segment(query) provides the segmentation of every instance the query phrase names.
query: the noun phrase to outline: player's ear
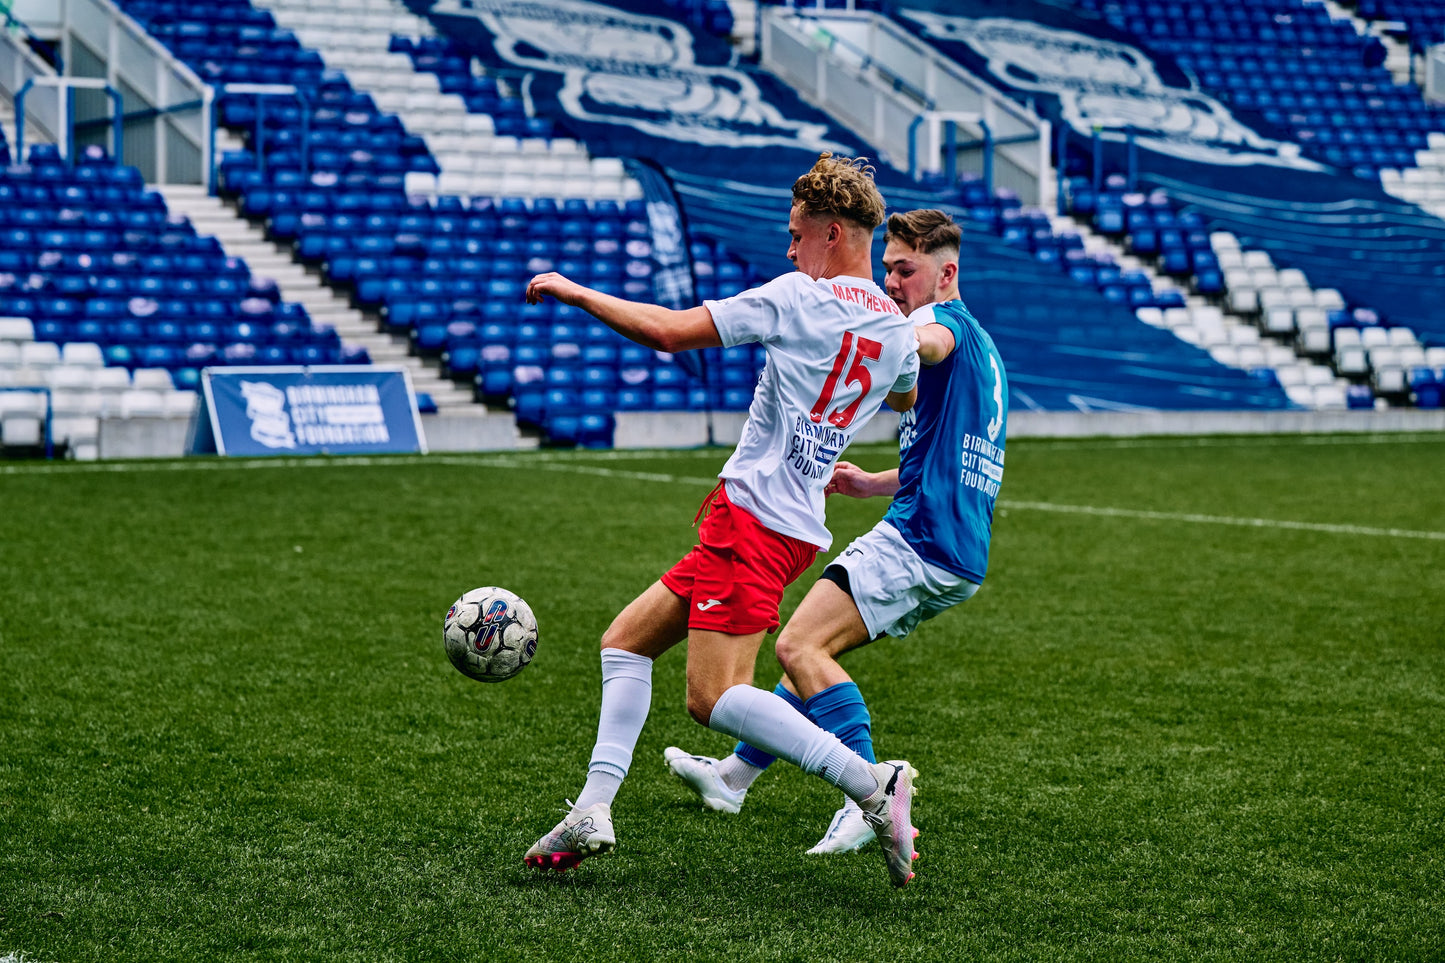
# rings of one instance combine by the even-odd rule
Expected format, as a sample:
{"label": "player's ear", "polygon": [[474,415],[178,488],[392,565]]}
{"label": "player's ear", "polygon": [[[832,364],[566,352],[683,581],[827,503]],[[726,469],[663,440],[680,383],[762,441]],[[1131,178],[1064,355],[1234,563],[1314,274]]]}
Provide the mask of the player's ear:
{"label": "player's ear", "polygon": [[944,262],[940,271],[939,280],[939,285],[940,289],[946,289],[952,286],[957,277],[959,268],[957,261],[949,260]]}

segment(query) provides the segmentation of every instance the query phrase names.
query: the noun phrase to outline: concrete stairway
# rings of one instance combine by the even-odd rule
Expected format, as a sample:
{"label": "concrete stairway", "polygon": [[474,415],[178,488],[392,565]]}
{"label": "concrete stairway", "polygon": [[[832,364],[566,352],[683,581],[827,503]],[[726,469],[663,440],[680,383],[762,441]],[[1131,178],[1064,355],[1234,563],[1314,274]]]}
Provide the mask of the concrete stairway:
{"label": "concrete stairway", "polygon": [[197,185],[163,185],[155,188],[165,196],[170,210],[188,217],[199,234],[215,236],[229,255],[244,259],[255,276],[272,278],[277,282],[284,300],[302,304],[314,322],[334,327],[344,343],[365,347],[375,364],[408,368],[415,391],[429,393],[440,408],[468,407],[485,410],[474,401],[471,389],[443,377],[436,366],[410,354],[407,342],[379,330],[375,321],[350,305],[348,300],[325,284],[321,277],[293,260],[290,252],[267,239],[260,227],[240,216],[235,209]]}
{"label": "concrete stairway", "polygon": [[1156,293],[1178,289],[1185,297],[1186,307],[1173,309],[1144,308],[1134,312],[1141,322],[1168,330],[1182,340],[1206,350],[1218,363],[1246,370],[1260,366],[1274,369],[1290,399],[1306,408],[1344,408],[1347,382],[1328,367],[1299,356],[1292,345],[1272,334],[1262,334],[1255,322],[1231,310],[1228,302],[1216,306],[1160,272],[1150,260],[1132,255],[1119,241],[1094,231],[1087,222],[1062,215],[1051,219],[1055,233],[1072,232],[1082,236],[1086,252],[1110,254],[1123,271],[1141,271],[1148,276]]}
{"label": "concrete stairway", "polygon": [[[17,142],[16,113],[13,99],[8,94],[0,95],[0,125],[12,155],[12,162],[20,163],[22,159],[16,155]],[[31,146],[42,143],[54,143],[53,138],[35,124],[28,116],[25,128],[24,146],[27,153]]]}

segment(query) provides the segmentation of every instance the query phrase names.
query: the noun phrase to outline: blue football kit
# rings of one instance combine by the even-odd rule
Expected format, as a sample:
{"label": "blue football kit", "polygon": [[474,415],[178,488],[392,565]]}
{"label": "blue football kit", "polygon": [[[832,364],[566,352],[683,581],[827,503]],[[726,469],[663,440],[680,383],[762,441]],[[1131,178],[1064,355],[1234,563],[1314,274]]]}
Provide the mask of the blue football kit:
{"label": "blue football kit", "polygon": [[991,338],[959,299],[918,308],[909,318],[918,326],[931,322],[944,324],[954,336],[955,348],[942,362],[921,369],[915,406],[901,417],[899,487],[885,518],[923,560],[970,581],[981,584],[987,568],[993,512],[1003,474],[1008,390],[1003,362]]}

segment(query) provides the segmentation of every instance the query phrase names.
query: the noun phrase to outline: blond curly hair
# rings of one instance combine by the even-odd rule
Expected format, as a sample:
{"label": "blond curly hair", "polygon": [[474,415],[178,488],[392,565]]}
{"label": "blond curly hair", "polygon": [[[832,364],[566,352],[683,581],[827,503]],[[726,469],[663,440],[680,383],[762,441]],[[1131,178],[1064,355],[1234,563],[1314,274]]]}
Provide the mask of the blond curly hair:
{"label": "blond curly hair", "polygon": [[875,170],[864,157],[848,158],[823,152],[810,170],[795,181],[792,190],[792,201],[802,215],[811,217],[830,216],[847,220],[871,232],[884,222],[885,203],[874,181]]}

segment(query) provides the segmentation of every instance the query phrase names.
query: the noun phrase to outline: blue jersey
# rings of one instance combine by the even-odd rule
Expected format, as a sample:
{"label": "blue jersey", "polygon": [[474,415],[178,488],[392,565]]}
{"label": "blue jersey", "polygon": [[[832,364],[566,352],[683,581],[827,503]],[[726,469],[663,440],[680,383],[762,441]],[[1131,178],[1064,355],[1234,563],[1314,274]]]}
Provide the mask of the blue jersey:
{"label": "blue jersey", "polygon": [[979,584],[986,572],[994,507],[1003,476],[1008,390],[1003,363],[993,341],[959,299],[922,307],[909,317],[917,325],[935,322],[948,327],[955,339],[955,349],[938,365],[923,366],[918,379],[918,396],[914,408],[903,415],[900,432],[899,488],[885,517],[924,561]]}

